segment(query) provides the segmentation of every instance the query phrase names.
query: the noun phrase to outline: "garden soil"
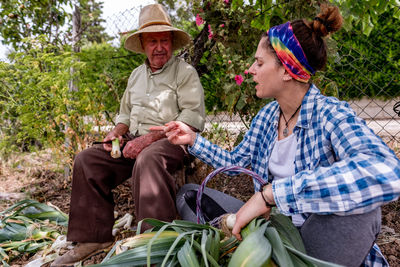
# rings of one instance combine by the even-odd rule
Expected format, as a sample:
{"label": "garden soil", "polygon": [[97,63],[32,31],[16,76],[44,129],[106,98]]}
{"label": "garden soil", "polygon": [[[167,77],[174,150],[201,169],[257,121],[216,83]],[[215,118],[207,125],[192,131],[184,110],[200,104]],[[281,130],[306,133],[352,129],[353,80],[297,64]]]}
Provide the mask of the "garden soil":
{"label": "garden soil", "polygon": [[[0,174],[0,212],[17,200],[21,195],[10,194],[13,193],[23,193],[23,196],[32,198],[44,203],[50,203],[57,206],[63,211],[68,213],[71,187],[70,179],[65,179],[60,171],[55,171],[56,167],[52,162],[53,158],[50,152],[40,154],[25,154],[24,156],[12,159],[6,163],[1,163]],[[385,255],[391,266],[400,266],[400,201],[396,201],[383,206],[382,211],[382,229],[377,242]],[[250,198],[254,191],[251,177],[244,175],[240,175],[233,177],[229,177],[223,174],[219,174],[210,181],[207,186],[217,189],[245,201]],[[114,197],[116,204],[116,209],[120,218],[127,213],[134,214],[134,203],[132,199],[130,186],[129,182],[126,182],[114,190]],[[192,172],[186,175],[188,182],[199,183],[213,170],[196,159],[193,164]],[[33,255],[26,255],[23,257],[15,260],[9,265],[14,266],[23,266],[31,260]],[[100,262],[106,254],[102,253],[92,257],[85,261],[82,265],[88,265]],[[133,234],[133,233],[127,233],[117,236],[118,240]],[[396,152],[400,157],[400,151]]]}

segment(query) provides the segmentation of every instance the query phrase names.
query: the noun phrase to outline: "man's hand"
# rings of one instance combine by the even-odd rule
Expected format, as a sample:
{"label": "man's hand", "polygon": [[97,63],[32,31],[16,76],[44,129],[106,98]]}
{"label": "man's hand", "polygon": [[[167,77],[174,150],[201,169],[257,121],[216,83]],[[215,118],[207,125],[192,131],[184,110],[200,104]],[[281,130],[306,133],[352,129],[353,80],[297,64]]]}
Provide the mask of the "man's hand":
{"label": "man's hand", "polygon": [[158,131],[156,132],[151,132],[145,135],[143,135],[132,140],[128,142],[127,143],[122,152],[124,157],[134,159],[138,156],[141,151],[154,142],[160,139],[165,137],[165,135],[162,131]]}
{"label": "man's hand", "polygon": [[[123,135],[128,132],[128,126],[120,123],[121,124],[117,124],[113,130],[107,134],[107,135],[103,140],[104,142],[109,141],[111,141],[118,138],[119,139],[120,147],[122,146],[124,141],[123,140],[122,135]],[[107,151],[111,151],[112,149],[112,144],[110,143],[105,143],[104,145],[103,143],[103,148]]]}
{"label": "man's hand", "polygon": [[196,132],[195,134],[194,128],[182,122],[178,121],[172,121],[167,123],[166,122],[165,126],[155,126],[150,128],[150,130],[155,131],[164,131],[168,139],[172,144],[179,145],[193,145],[195,141],[196,137]]}
{"label": "man's hand", "polygon": [[127,158],[135,159],[142,150],[146,147],[152,143],[153,142],[150,142],[149,138],[146,138],[146,134],[142,136],[138,137],[128,142],[127,143],[124,148],[122,152],[124,157]]}
{"label": "man's hand", "polygon": [[[111,141],[115,139],[119,139],[120,147],[121,147],[123,143],[123,139],[121,135],[119,135],[113,131],[112,131],[107,134],[107,135],[103,140],[104,142],[108,141]],[[104,143],[103,146],[103,148],[107,151],[111,151],[112,149],[112,144],[110,143]]]}

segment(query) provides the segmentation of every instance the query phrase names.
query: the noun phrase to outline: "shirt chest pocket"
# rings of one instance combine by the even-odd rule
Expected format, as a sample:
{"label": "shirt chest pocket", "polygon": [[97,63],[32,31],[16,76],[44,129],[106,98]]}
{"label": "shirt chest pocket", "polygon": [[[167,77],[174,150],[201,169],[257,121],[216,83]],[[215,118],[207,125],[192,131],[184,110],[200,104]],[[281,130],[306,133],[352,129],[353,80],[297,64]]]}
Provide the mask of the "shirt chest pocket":
{"label": "shirt chest pocket", "polygon": [[178,97],[175,90],[169,88],[158,92],[154,95],[154,104],[157,112],[161,119],[166,121],[175,120],[179,113],[178,98]]}

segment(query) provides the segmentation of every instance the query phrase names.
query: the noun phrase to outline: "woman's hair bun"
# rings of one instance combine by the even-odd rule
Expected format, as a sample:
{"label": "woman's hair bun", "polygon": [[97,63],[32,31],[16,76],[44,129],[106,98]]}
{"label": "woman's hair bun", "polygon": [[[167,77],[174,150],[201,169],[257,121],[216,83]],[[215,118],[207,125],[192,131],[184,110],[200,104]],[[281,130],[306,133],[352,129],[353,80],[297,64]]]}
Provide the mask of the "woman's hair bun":
{"label": "woman's hair bun", "polygon": [[335,6],[331,6],[324,4],[322,5],[321,6],[321,10],[319,14],[314,18],[310,24],[311,29],[318,35],[322,37],[324,37],[331,33],[338,31],[341,27],[343,22],[343,19],[340,13],[339,8]]}

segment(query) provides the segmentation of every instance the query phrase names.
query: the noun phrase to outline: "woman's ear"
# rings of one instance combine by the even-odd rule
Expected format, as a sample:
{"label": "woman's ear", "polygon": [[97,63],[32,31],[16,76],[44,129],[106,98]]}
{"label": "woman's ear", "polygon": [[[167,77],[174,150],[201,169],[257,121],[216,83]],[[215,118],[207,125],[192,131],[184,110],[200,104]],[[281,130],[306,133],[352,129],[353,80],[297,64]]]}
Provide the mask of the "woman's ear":
{"label": "woman's ear", "polygon": [[286,68],[283,75],[283,81],[288,82],[286,81],[290,81],[294,78],[287,72]]}

